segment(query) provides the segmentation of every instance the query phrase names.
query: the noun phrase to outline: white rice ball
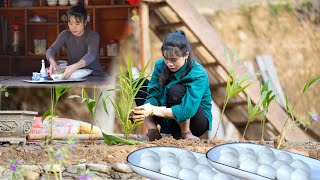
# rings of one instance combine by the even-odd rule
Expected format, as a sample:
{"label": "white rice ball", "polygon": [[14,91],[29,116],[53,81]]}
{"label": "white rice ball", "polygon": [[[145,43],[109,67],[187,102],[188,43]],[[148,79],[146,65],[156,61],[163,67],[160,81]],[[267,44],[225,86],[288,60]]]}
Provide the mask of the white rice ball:
{"label": "white rice ball", "polygon": [[310,174],[306,171],[302,169],[296,169],[291,173],[290,178],[290,180],[311,180]]}
{"label": "white rice ball", "polygon": [[263,153],[261,154],[260,154],[258,158],[258,162],[261,164],[270,165],[272,165],[273,162],[277,160],[276,159],[274,155],[275,154],[267,153]]}
{"label": "white rice ball", "polygon": [[222,148],[220,152],[220,156],[224,155],[223,154],[231,152],[232,153],[237,157],[239,156],[239,155],[238,151],[234,148],[226,146],[227,147]]}
{"label": "white rice ball", "polygon": [[276,170],[272,167],[268,165],[260,165],[257,170],[257,174],[259,174],[259,175],[273,179],[275,179],[276,175]]}
{"label": "white rice ball", "polygon": [[250,159],[247,159],[245,160],[241,163],[240,164],[239,169],[247,171],[252,173],[256,173],[258,168],[260,165],[259,163],[254,160]]}
{"label": "white rice ball", "polygon": [[178,160],[174,157],[170,156],[165,157],[161,156],[160,161],[160,167],[162,167],[166,165],[166,164],[170,162],[171,163],[173,163],[178,164]]}
{"label": "white rice ball", "polygon": [[178,175],[181,169],[179,165],[174,163],[170,163],[170,162],[168,163],[164,166],[161,168],[160,172],[167,175],[175,177],[178,177]]}
{"label": "white rice ball", "polygon": [[146,157],[142,157],[144,158],[140,160],[139,165],[139,166],[153,171],[157,171],[158,172],[160,168],[160,164],[158,160],[155,157],[151,156],[144,156]]}
{"label": "white rice ball", "polygon": [[198,174],[191,169],[181,169],[179,172],[178,177],[179,179],[186,180],[196,180],[198,178]]}
{"label": "white rice ball", "polygon": [[257,159],[258,159],[256,155],[251,153],[242,153],[244,154],[240,154],[239,157],[239,162],[240,164],[246,160],[247,159],[251,159],[255,161],[257,161]]}
{"label": "white rice ball", "polygon": [[279,167],[276,172],[276,176],[277,180],[288,180],[290,179],[290,175],[294,170],[295,169],[288,165],[283,165]]}
{"label": "white rice ball", "polygon": [[188,151],[186,151],[182,152],[179,156],[179,160],[181,160],[187,158],[191,158],[195,160],[196,160],[196,158],[194,154],[192,152]]}
{"label": "white rice ball", "polygon": [[198,163],[196,159],[191,157],[187,157],[183,159],[181,159],[179,160],[179,164],[181,168],[187,168],[191,169],[197,165]]}
{"label": "white rice ball", "polygon": [[208,161],[207,157],[204,156],[197,159],[197,160],[199,164],[202,164],[210,166],[209,162]]}
{"label": "white rice ball", "polygon": [[199,164],[197,165],[196,166],[192,168],[194,172],[195,171],[197,173],[199,173],[204,170],[211,170],[211,167],[207,166],[208,165]]}
{"label": "white rice ball", "polygon": [[290,165],[294,168],[298,169],[302,169],[308,172],[308,173],[310,172],[310,168],[306,163],[301,160],[297,159],[293,160],[293,161]]}
{"label": "white rice ball", "polygon": [[257,155],[260,156],[260,154],[266,154],[264,153],[273,154],[273,156],[275,156],[274,152],[269,148],[267,147],[263,147],[261,148],[257,151]]}
{"label": "white rice ball", "polygon": [[289,154],[285,152],[282,152],[278,154],[277,153],[276,158],[279,160],[281,160],[286,162],[290,164],[293,160],[292,156]]}
{"label": "white rice ball", "polygon": [[224,153],[219,157],[218,162],[223,164],[226,165],[231,166],[237,168],[239,165],[239,161],[236,155],[233,154],[235,153],[230,152],[226,152]]}
{"label": "white rice ball", "polygon": [[255,151],[249,148],[238,148],[237,150],[239,154],[240,155],[246,153],[256,154],[255,153]]}
{"label": "white rice ball", "polygon": [[216,173],[211,170],[204,170],[199,173],[198,174],[198,180],[212,180],[213,178],[216,174]]}
{"label": "white rice ball", "polygon": [[216,174],[213,178],[213,180],[232,180],[232,178],[231,177],[221,173]]}
{"label": "white rice ball", "polygon": [[141,154],[140,159],[142,159],[146,156],[152,156],[156,158],[158,160],[160,160],[160,155],[159,157],[158,153],[155,152],[150,150],[147,150],[145,151]]}
{"label": "white rice ball", "polygon": [[277,169],[283,165],[290,165],[286,162],[281,160],[276,160],[278,161],[274,161],[271,166],[275,169]]}
{"label": "white rice ball", "polygon": [[161,152],[160,156],[161,158],[164,157],[172,157],[177,158],[177,157],[174,153],[166,151],[162,152]]}

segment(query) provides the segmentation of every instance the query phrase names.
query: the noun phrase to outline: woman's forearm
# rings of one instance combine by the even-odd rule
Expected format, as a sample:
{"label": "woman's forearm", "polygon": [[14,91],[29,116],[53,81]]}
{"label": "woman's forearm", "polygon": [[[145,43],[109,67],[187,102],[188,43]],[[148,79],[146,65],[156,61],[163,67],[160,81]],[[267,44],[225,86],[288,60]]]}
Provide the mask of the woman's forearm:
{"label": "woman's forearm", "polygon": [[81,59],[81,60],[74,64],[73,64],[75,68],[75,69],[79,69],[85,67],[86,65],[86,64],[85,60]]}
{"label": "woman's forearm", "polygon": [[174,116],[171,108],[167,108],[164,106],[161,107],[157,106],[153,106],[153,115],[160,117],[162,117],[171,119],[175,119],[175,117]]}

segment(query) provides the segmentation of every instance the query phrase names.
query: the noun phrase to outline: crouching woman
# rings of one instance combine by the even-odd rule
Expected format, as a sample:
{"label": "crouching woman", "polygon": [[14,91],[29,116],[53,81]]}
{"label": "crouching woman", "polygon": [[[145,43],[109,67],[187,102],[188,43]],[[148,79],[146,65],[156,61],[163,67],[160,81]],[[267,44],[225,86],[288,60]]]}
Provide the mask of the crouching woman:
{"label": "crouching woman", "polygon": [[[148,130],[147,134],[138,138],[138,140],[145,141],[151,141],[162,138],[159,133],[170,134],[176,139],[192,139],[199,140],[199,137],[204,134],[207,130],[211,129],[211,123],[212,119],[211,110],[212,106],[211,101],[211,97],[208,76],[204,68],[192,58],[190,44],[183,30],[168,34],[165,38],[161,49],[163,57],[155,63],[154,69],[147,90],[147,96],[143,105],[135,107],[132,111],[131,116],[132,120],[137,121],[143,121]],[[156,125],[161,125],[160,133]]]}

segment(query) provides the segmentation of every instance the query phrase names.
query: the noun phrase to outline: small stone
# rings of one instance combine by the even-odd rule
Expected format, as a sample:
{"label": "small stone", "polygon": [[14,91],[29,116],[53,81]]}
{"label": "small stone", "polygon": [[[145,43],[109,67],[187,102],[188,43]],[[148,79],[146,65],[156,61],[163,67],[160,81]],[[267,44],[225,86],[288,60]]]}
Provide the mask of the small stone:
{"label": "small stone", "polygon": [[129,173],[133,172],[131,168],[129,167],[130,166],[124,163],[118,163],[114,165],[113,164],[112,169],[114,169],[116,171],[124,173]]}
{"label": "small stone", "polygon": [[117,160],[114,156],[109,154],[107,157],[107,159],[108,163],[109,163],[113,164],[117,162]]}
{"label": "small stone", "polygon": [[30,171],[25,171],[23,175],[24,177],[24,179],[33,180],[38,180],[40,177],[40,172]]}
{"label": "small stone", "polygon": [[86,163],[88,161],[85,159],[79,159],[78,162],[81,163]]}
{"label": "small stone", "polygon": [[69,173],[76,174],[80,172],[82,170],[86,170],[86,165],[84,162],[83,164],[75,165],[74,165],[67,167],[66,171]]}
{"label": "small stone", "polygon": [[103,173],[96,172],[94,177],[96,177],[96,179],[110,179],[108,178],[112,179],[110,175]]}
{"label": "small stone", "polygon": [[66,168],[57,164],[53,165],[52,169],[51,167],[52,166],[48,164],[43,166],[44,170],[44,171],[49,172],[53,172],[54,169],[56,172],[63,172],[65,169]]}
{"label": "small stone", "polygon": [[114,179],[132,179],[133,177],[133,173],[120,173],[116,172],[114,173],[110,176]]}
{"label": "small stone", "polygon": [[111,174],[112,170],[111,166],[107,165],[103,165],[99,164],[89,163],[87,166],[90,170],[100,172],[105,173],[109,175]]}
{"label": "small stone", "polygon": [[26,170],[28,171],[32,171],[40,173],[41,172],[40,168],[36,165],[22,165],[21,167]]}
{"label": "small stone", "polygon": [[0,174],[1,176],[0,177],[10,177],[11,175],[10,171],[8,170],[6,170],[6,168],[2,166],[0,166]]}

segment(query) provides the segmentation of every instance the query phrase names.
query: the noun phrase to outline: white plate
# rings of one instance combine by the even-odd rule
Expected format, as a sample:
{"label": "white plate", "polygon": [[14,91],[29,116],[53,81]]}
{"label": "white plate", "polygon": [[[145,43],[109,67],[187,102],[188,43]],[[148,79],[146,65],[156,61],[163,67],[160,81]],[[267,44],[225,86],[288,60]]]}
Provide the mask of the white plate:
{"label": "white plate", "polygon": [[85,78],[81,79],[75,79],[59,80],[45,80],[41,81],[27,80],[23,80],[24,82],[33,83],[58,83],[73,82],[81,82],[86,80],[88,79]]}
{"label": "white plate", "polygon": [[[213,167],[221,172],[244,179],[261,180],[268,180],[269,178],[262,176],[236,168],[226,165],[219,163],[218,161],[221,149],[222,149],[227,146],[230,147],[237,149],[242,148],[248,148],[252,149],[256,152],[258,152],[261,148],[266,146],[250,143],[227,143],[229,144],[224,144],[217,146],[216,146],[209,150],[206,154],[207,158]],[[320,161],[309,157],[294,153],[287,151],[271,148],[270,149],[276,154],[280,154],[278,153],[284,152],[289,153],[293,158],[294,159],[298,159],[303,161],[308,164],[311,170],[311,179],[314,180],[319,180],[320,178]]]}
{"label": "white plate", "polygon": [[[136,172],[138,174],[147,178],[161,180],[177,180],[177,178],[163,174],[159,172],[153,171],[139,166],[140,157],[142,153],[148,150],[150,150],[158,153],[159,154],[161,152],[170,152],[174,153],[177,157],[183,152],[188,151],[183,149],[175,147],[164,147],[158,146],[156,147],[150,147],[139,149],[135,151],[134,151],[127,156],[127,161],[132,170]],[[190,151],[191,152],[194,154],[197,159],[205,156],[206,155],[201,153]],[[238,180],[234,178],[233,178],[233,180]],[[214,168],[212,169],[215,171],[216,171]]]}

